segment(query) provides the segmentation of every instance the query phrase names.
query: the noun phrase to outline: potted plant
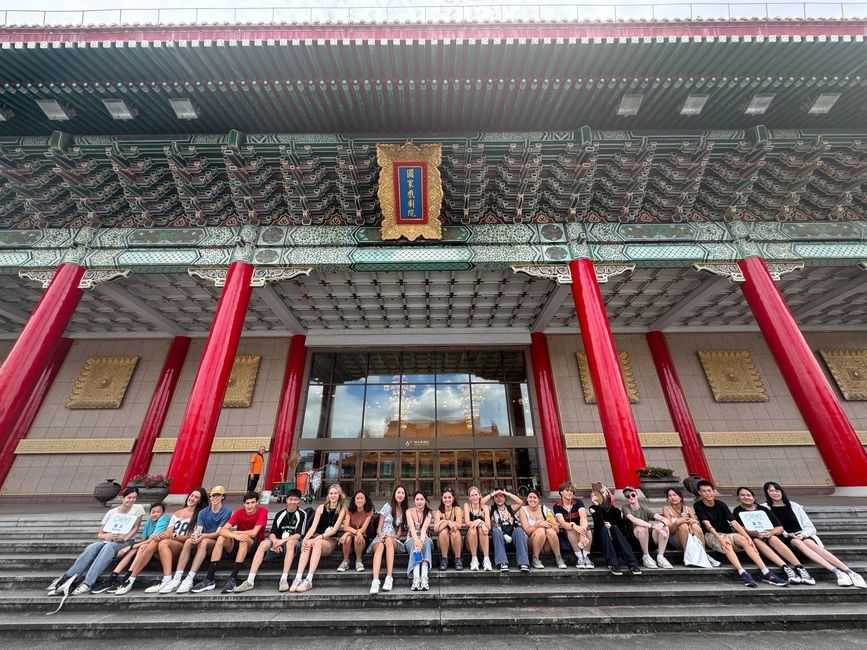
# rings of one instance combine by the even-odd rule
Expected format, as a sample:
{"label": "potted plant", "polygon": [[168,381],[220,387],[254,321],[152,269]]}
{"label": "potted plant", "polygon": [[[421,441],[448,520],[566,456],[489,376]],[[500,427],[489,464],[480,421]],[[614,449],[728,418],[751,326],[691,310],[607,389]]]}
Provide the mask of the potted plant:
{"label": "potted plant", "polygon": [[131,479],[129,486],[138,488],[138,501],[143,504],[145,503],[149,504],[156,503],[163,501],[169,493],[169,489],[172,479],[162,474],[140,474]]}
{"label": "potted plant", "polygon": [[667,488],[672,485],[678,485],[680,482],[680,478],[674,475],[674,471],[667,468],[648,466],[636,470],[639,478],[639,487],[647,498],[665,498],[665,493]]}
{"label": "potted plant", "polygon": [[94,498],[105,506],[107,507],[107,503],[116,497],[120,491],[121,486],[113,479],[106,479],[105,481],[95,486],[93,493]]}

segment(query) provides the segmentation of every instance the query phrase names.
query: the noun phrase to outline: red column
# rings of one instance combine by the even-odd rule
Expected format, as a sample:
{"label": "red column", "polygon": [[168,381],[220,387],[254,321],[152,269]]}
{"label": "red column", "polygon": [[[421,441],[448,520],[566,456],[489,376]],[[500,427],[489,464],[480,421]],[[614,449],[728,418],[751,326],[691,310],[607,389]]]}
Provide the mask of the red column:
{"label": "red column", "polygon": [[680,438],[682,451],[688,472],[702,477],[708,480],[712,480],[711,472],[705,457],[698,433],[663,333],[658,331],[646,333],[646,339],[648,343],[671,418]]}
{"label": "red column", "polygon": [[72,344],[72,339],[63,337],[58,341],[46,366],[38,380],[17,421],[9,436],[5,438],[0,449],[0,486],[3,485],[13,465],[15,457],[15,450],[22,439],[27,435],[56,376],[65,359]]}
{"label": "red column", "polygon": [[252,265],[235,261],[230,267],[226,281],[218,303],[216,312],[179,432],[176,446],[167,473],[173,480],[170,488],[172,494],[184,494],[201,485],[207,465],[214,436],[246,313],[251,293],[250,283],[254,269]]}
{"label": "red column", "polygon": [[752,257],[738,262],[745,279],[741,286],[744,295],[771,351],[793,398],[806,424],[836,486],[843,487],[867,486],[867,453],[845,414],[817,360],[804,338],[762,259],[758,257]]}
{"label": "red column", "polygon": [[570,262],[573,294],[585,351],[597,401],[604,436],[616,487],[621,488],[638,483],[637,470],[646,464],[629,402],[605,309],[592,261],[583,257]]}
{"label": "red column", "polygon": [[11,434],[26,404],[46,366],[81,298],[82,290],[77,287],[85,271],[83,267],[72,264],[62,264],[56,272],[10,353],[0,370],[0,438],[5,439]]}
{"label": "red column", "polygon": [[282,458],[283,454],[291,455],[293,438],[303,386],[302,382],[307,358],[306,335],[294,335],[291,339],[289,353],[287,358],[278,412],[270,447],[270,458],[264,484],[264,490],[271,490],[274,482],[293,481],[292,477],[283,476],[284,468],[286,464]]}
{"label": "red column", "polygon": [[538,409],[542,430],[541,434],[545,452],[548,483],[551,491],[556,491],[559,485],[569,479],[569,471],[556,399],[555,388],[546,338],[542,332],[532,332],[531,337],[531,356]]}
{"label": "red column", "polygon": [[137,438],[122,484],[124,487],[134,476],[147,473],[152,460],[154,443],[162,430],[180,375],[190,344],[191,338],[179,336],[173,339],[156,384],[152,397]]}

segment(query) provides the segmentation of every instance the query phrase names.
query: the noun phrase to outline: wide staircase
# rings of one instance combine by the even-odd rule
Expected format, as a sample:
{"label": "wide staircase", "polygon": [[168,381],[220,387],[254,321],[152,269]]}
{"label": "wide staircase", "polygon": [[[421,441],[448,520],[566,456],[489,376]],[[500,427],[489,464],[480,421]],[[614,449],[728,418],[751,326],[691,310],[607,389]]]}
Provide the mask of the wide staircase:
{"label": "wide staircase", "polygon": [[[654,633],[683,629],[693,633],[754,630],[858,630],[867,628],[867,590],[838,587],[831,573],[807,563],[818,583],[814,586],[744,588],[731,566],[708,570],[682,567],[679,553],[668,552],[674,570],[644,570],[643,575],[614,577],[605,569],[601,557],[594,555],[595,570],[555,569],[552,556],[542,556],[547,568],[523,574],[513,567],[509,573],[431,570],[429,592],[411,592],[405,573],[406,556],[399,556],[394,591],[369,595],[370,559],[365,558],[366,572],[336,573],[337,556],[328,557],[318,571],[312,591],[301,594],[277,593],[279,566],[266,564],[259,573],[254,590],[241,594],[219,594],[219,588],[229,571],[218,572],[218,590],[196,594],[149,595],[143,592],[161,573],[155,561],[126,596],[106,594],[70,597],[60,612],[46,617],[60,603],[58,597],[47,597],[45,587],[68,567],[82,548],[94,538],[101,514],[94,509],[65,512],[61,505],[51,514],[0,515],[0,641],[87,639],[147,639],[153,641],[183,638],[242,638],[300,636],[401,635],[439,633],[461,634]],[[867,575],[867,506],[807,507],[827,547],[858,571]]]}

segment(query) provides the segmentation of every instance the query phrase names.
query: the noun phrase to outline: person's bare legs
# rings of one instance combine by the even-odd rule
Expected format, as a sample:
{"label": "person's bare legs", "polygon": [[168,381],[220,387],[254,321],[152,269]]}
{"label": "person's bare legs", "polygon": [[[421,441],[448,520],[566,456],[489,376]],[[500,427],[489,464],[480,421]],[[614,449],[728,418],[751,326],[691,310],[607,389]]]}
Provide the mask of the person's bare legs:
{"label": "person's bare legs", "polygon": [[765,540],[753,538],[753,543],[760,553],[763,556],[777,567],[782,567],[786,564],[780,556],[767,544]]}
{"label": "person's bare legs", "polygon": [[636,526],[633,529],[633,534],[639,542],[641,550],[643,556],[649,556],[649,529],[644,527]]}
{"label": "person's bare legs", "polygon": [[847,572],[849,571],[849,567],[844,563],[832,554],[816,544],[814,541],[807,539],[800,540],[796,539],[791,540],[792,545],[810,559],[829,571],[833,571],[837,568]]}
{"label": "person's bare legs", "polygon": [[363,554],[366,544],[366,539],[363,537],[354,536],[354,540],[353,544],[355,552],[357,562],[361,562]]}
{"label": "person's bare legs", "polygon": [[479,528],[468,528],[466,535],[466,542],[471,558],[476,558],[479,548]]}
{"label": "person's bare legs", "polygon": [[657,544],[657,550],[658,556],[663,556],[666,548],[669,537],[669,532],[667,527],[661,527],[663,528],[652,529],[651,533],[654,540]]}

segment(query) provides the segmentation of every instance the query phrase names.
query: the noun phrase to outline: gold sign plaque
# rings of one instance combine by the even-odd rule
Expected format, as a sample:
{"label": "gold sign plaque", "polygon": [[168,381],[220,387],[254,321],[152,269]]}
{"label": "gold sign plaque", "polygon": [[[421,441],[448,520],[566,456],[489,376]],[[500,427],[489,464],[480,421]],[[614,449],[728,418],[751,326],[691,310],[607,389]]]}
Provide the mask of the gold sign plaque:
{"label": "gold sign plaque", "polygon": [[820,353],[837,385],[844,399],[848,401],[862,401],[867,400],[867,349],[820,349]]}
{"label": "gold sign plaque", "polygon": [[250,408],[261,359],[261,355],[241,355],[236,356],[229,379],[227,388],[223,403],[223,408]]}
{"label": "gold sign plaque", "polygon": [[65,407],[71,409],[117,409],[121,406],[130,380],[139,359],[139,356],[123,356],[119,357],[90,357],[86,360]]}
{"label": "gold sign plaque", "polygon": [[421,238],[435,240],[442,240],[442,227],[440,219],[443,197],[442,181],[439,169],[442,157],[441,144],[416,145],[409,141],[403,145],[377,144],[377,161],[380,167],[378,194],[383,217],[381,228],[382,240],[396,240],[403,237],[411,241]]}
{"label": "gold sign plaque", "polygon": [[715,401],[722,403],[753,402],[769,402],[769,396],[748,350],[701,350],[698,354]]}
{"label": "gold sign plaque", "polygon": [[[596,404],[596,398],[588,363],[585,352],[576,352],[576,357],[578,365],[579,373],[585,403],[590,404]],[[618,355],[621,371],[630,403],[639,403],[639,393],[627,352],[619,352]]]}

